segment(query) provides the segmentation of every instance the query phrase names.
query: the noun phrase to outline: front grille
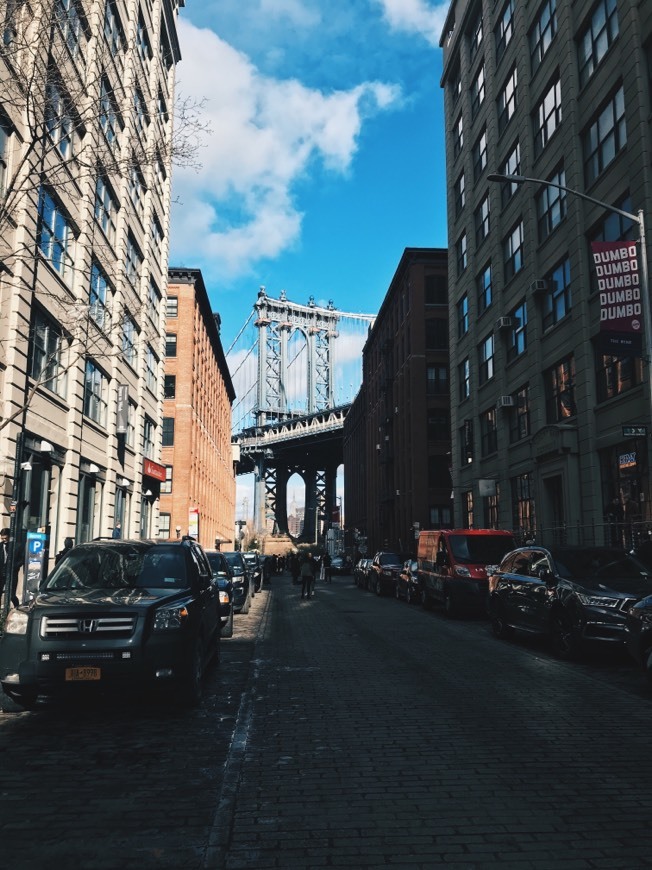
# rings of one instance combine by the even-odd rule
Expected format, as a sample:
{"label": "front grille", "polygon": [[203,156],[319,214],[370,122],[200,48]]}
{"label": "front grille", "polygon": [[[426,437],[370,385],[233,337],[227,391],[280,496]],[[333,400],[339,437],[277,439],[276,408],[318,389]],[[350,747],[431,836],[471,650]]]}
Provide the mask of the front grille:
{"label": "front grille", "polygon": [[130,638],[134,633],[137,617],[133,615],[85,616],[46,616],[42,618],[41,627],[41,637],[53,639],[105,638],[118,639]]}
{"label": "front grille", "polygon": [[620,610],[626,613],[639,599],[633,598],[627,598],[622,601],[619,606]]}
{"label": "front grille", "polygon": [[122,656],[120,652],[103,651],[101,652],[57,652],[51,656],[51,660],[64,662],[75,661],[92,661],[107,660],[111,661]]}

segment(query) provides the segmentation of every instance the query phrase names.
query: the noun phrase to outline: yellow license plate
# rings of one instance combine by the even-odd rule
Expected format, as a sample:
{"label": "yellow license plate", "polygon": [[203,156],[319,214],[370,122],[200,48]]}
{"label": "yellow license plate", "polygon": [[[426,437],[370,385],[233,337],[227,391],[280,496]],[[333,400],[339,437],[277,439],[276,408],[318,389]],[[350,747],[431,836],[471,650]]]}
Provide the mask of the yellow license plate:
{"label": "yellow license plate", "polygon": [[74,667],[66,669],[65,676],[66,681],[96,681],[101,679],[101,669],[97,667]]}

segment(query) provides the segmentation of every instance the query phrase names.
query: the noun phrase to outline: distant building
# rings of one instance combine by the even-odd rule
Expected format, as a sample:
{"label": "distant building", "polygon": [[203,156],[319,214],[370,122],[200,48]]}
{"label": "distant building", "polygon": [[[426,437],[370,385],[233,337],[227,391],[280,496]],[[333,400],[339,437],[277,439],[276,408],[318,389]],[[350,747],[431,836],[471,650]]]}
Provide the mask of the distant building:
{"label": "distant building", "polygon": [[160,488],[159,537],[168,538],[189,534],[197,538],[202,545],[211,550],[218,544],[229,550],[233,545],[236,488],[231,437],[231,408],[235,396],[219,333],[219,317],[212,312],[200,269],[170,268],[167,292],[167,309],[164,398],[162,428],[162,461],[165,468],[165,479]]}
{"label": "distant building", "polygon": [[[452,420],[452,467],[456,522],[464,526],[496,526],[590,541],[601,529],[604,507],[616,496],[633,520],[650,520],[650,399],[645,348],[608,350],[601,324],[601,301],[590,243],[638,240],[638,224],[598,204],[589,203],[557,187],[531,183],[495,183],[487,178],[492,173],[533,177],[580,192],[629,213],[652,215],[651,113],[652,107],[652,3],[635,0],[549,0],[538,3],[455,0],[450,6],[442,40],[447,154]],[[650,229],[646,251],[636,250],[639,264],[645,256],[650,267]],[[645,424],[648,436],[639,437],[627,424]]]}
{"label": "distant building", "polygon": [[379,549],[390,549],[409,554],[415,551],[415,529],[448,526],[451,522],[450,435],[448,376],[448,312],[447,251],[433,248],[406,248],[387,292],[363,350],[363,385],[344,423],[345,502],[347,506],[347,527],[357,529],[358,538],[363,538],[370,554]]}

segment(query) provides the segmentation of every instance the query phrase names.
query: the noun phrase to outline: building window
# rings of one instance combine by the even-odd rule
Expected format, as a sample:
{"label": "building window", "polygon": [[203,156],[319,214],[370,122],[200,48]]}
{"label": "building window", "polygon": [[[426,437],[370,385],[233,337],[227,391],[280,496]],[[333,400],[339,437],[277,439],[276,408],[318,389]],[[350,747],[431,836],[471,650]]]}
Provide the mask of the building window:
{"label": "building window", "polygon": [[12,132],[8,125],[0,119],[0,197],[4,196],[8,181],[9,152],[9,148]]}
{"label": "building window", "polygon": [[488,152],[488,144],[486,128],[485,127],[474,144],[472,151],[472,157],[474,176],[474,180],[477,182],[487,168]]}
{"label": "building window", "polygon": [[580,33],[578,43],[578,55],[580,82],[582,86],[588,81],[618,35],[619,31],[619,25],[617,11],[617,0],[599,0],[595,7],[586,30]]}
{"label": "building window", "polygon": [[598,352],[596,356],[596,381],[598,402],[602,402],[628,391],[639,385],[643,382],[643,360],[639,357],[620,357],[602,354]]}
{"label": "building window", "polygon": [[107,277],[99,265],[94,261],[91,268],[89,299],[89,312],[90,316],[101,330],[108,325],[108,310],[107,305],[109,286]]}
{"label": "building window", "polygon": [[487,518],[487,528],[495,529],[499,529],[499,501],[500,495],[499,484],[496,482],[496,494],[485,498],[485,514]]}
{"label": "building window", "polygon": [[465,206],[465,177],[463,171],[455,183],[454,188],[455,212],[457,217],[461,213]]}
{"label": "building window", "polygon": [[92,360],[86,360],[84,388],[84,414],[93,421],[104,427],[106,426],[107,410],[108,378]]}
{"label": "building window", "polygon": [[122,349],[124,360],[134,368],[137,358],[137,326],[133,319],[129,316],[125,314],[122,327]]}
{"label": "building window", "polygon": [[118,112],[114,102],[114,98],[109,84],[104,77],[101,82],[100,97],[100,124],[108,144],[112,148],[118,144],[118,137],[121,127]]}
{"label": "building window", "polygon": [[570,273],[570,261],[566,257],[547,277],[547,284],[548,288],[543,300],[543,325],[544,331],[557,323],[570,313],[572,305]]}
{"label": "building window", "polygon": [[150,220],[150,233],[154,249],[160,252],[163,242],[164,235],[161,224],[156,214],[153,211]]}
{"label": "building window", "polygon": [[[442,441],[450,442],[450,415],[447,409],[438,408],[428,409],[427,416],[427,436],[429,442]],[[446,459],[446,466],[442,471],[448,472],[448,459]],[[434,485],[441,485],[441,479]]]}
{"label": "building window", "polygon": [[478,348],[479,374],[479,384],[484,384],[494,376],[494,336],[491,332],[480,344]]}
{"label": "building window", "polygon": [[452,515],[450,507],[440,506],[435,505],[429,507],[429,516],[430,522],[429,527],[433,529],[444,528],[451,528],[452,524]]}
{"label": "building window", "polygon": [[549,48],[557,31],[556,0],[544,0],[540,8],[536,19],[529,35],[529,39],[532,73],[536,72]]}
{"label": "building window", "polygon": [[124,32],[117,10],[114,0],[109,0],[106,4],[104,26],[104,33],[105,39],[111,53],[114,58],[120,53],[125,43]]}
{"label": "building window", "polygon": [[176,318],[178,315],[178,297],[174,296],[168,296],[166,299],[166,318]]}
{"label": "building window", "polygon": [[170,358],[176,357],[177,353],[177,334],[168,333],[166,334],[165,353],[166,357]]}
{"label": "building window", "polygon": [[523,268],[524,262],[523,258],[524,236],[523,222],[519,222],[510,233],[503,241],[504,278],[506,282],[510,280]]}
{"label": "building window", "polygon": [[493,297],[492,290],[492,275],[491,264],[488,264],[479,274],[476,279],[476,284],[478,303],[478,313],[482,314],[485,310],[491,306]]}
{"label": "building window", "polygon": [[517,105],[517,70],[515,66],[510,73],[500,93],[497,101],[498,119],[498,126],[499,134],[503,132],[516,111]]}
{"label": "building window", "polygon": [[514,443],[530,435],[530,415],[529,386],[526,385],[518,390],[514,396],[515,402],[515,409],[510,413],[509,420],[509,433],[510,443]]}
{"label": "building window", "polygon": [[467,357],[458,367],[458,372],[459,394],[460,401],[464,401],[470,397],[471,388],[470,379],[470,362]]}
{"label": "building window", "polygon": [[441,365],[427,366],[427,395],[432,396],[447,395],[449,391],[449,378],[447,366]]}
{"label": "building window", "polygon": [[469,32],[469,51],[471,59],[475,57],[481,46],[483,41],[483,28],[482,13],[480,11],[475,19]]}
{"label": "building window", "polygon": [[456,245],[456,249],[457,269],[458,275],[462,274],[465,270],[467,266],[467,238],[466,233],[463,233]]}
{"label": "building window", "polygon": [[561,85],[558,78],[550,86],[537,106],[534,113],[534,142],[535,156],[539,155],[545,147],[553,134],[562,122]]}
{"label": "building window", "polygon": [[448,350],[448,319],[439,318],[431,318],[426,321],[425,338],[427,350]]}
{"label": "building window", "polygon": [[71,222],[60,205],[48,191],[42,188],[39,199],[39,214],[40,222],[39,245],[41,252],[51,265],[69,285],[72,281],[74,270],[74,255],[75,237]]}
{"label": "building window", "polygon": [[156,443],[156,427],[153,421],[149,417],[145,417],[143,428],[143,455],[148,458],[154,458]]}
{"label": "building window", "polygon": [[134,122],[136,133],[140,135],[145,134],[147,126],[149,125],[149,119],[144,98],[142,93],[139,88],[135,87],[133,97]]}
{"label": "building window", "polygon": [[511,312],[512,326],[509,332],[507,343],[507,359],[509,363],[524,353],[527,348],[527,309],[526,302],[524,301]]}
{"label": "building window", "polygon": [[158,385],[158,360],[151,347],[148,345],[146,349],[146,385],[152,392],[156,393]]}
{"label": "building window", "polygon": [[136,429],[135,425],[136,413],[136,406],[130,401],[127,407],[127,427],[126,438],[125,438],[127,446],[134,448],[135,446],[135,435]]}
{"label": "building window", "polygon": [[30,344],[29,374],[32,379],[61,397],[65,397],[66,385],[66,374],[63,362],[63,345],[61,328],[39,310],[35,309],[34,313]]}
{"label": "building window", "polygon": [[166,478],[164,482],[161,482],[160,491],[163,494],[168,494],[172,492],[173,478],[173,466],[169,465],[165,467]]}
{"label": "building window", "polygon": [[[500,173],[506,175],[521,175],[520,154],[520,145],[518,140],[500,168]],[[501,183],[501,205],[504,208],[517,191],[519,186],[517,183],[511,182]]]}
{"label": "building window", "polygon": [[169,113],[163,92],[159,87],[157,98],[157,114],[159,119],[161,123],[166,124],[169,120]]}
{"label": "building window", "polygon": [[461,153],[464,141],[463,130],[463,119],[461,114],[453,129],[453,152],[455,158]]}
{"label": "building window", "polygon": [[465,294],[457,304],[458,337],[462,337],[469,331],[469,311],[468,296]]}
{"label": "building window", "polygon": [[96,181],[94,216],[104,233],[107,239],[112,245],[115,243],[117,219],[118,205],[105,177],[99,174]]}
{"label": "building window", "polygon": [[130,284],[135,288],[140,278],[140,273],[142,266],[142,256],[133,236],[129,233],[127,239],[125,263],[125,275]]}
{"label": "building window", "polygon": [[163,539],[165,540],[170,539],[171,535],[171,515],[168,513],[159,513],[159,539]]}
{"label": "building window", "polygon": [[74,124],[70,111],[70,100],[64,93],[59,85],[51,81],[47,84],[46,95],[45,122],[49,137],[61,155],[65,159],[69,158],[72,154]]}
{"label": "building window", "polygon": [[586,184],[590,185],[615,158],[618,153],[625,147],[627,141],[625,115],[624,91],[621,85],[582,135],[582,144]]}
{"label": "building window", "polygon": [[473,444],[473,422],[469,419],[465,419],[460,431],[461,461],[463,466],[464,465],[472,464],[474,455]]}
{"label": "building window", "polygon": [[570,355],[544,372],[544,381],[546,408],[546,419],[548,423],[558,423],[576,415],[575,396],[575,368],[574,357]]}
{"label": "building window", "polygon": [[[611,212],[604,217],[591,237],[589,241],[638,241],[638,222],[624,216]],[[632,215],[633,209],[632,198],[628,195],[615,202],[615,207]]]}
{"label": "building window", "polygon": [[462,88],[460,72],[458,68],[451,74],[449,84],[449,90],[451,105],[455,105],[461,94]]}
{"label": "building window", "polygon": [[495,28],[496,61],[499,62],[503,55],[514,34],[514,0],[508,0],[499,16],[498,23]]}
{"label": "building window", "polygon": [[463,524],[463,528],[473,528],[475,524],[474,522],[473,495],[472,491],[467,491],[462,493],[462,509],[463,515],[462,520]]}
{"label": "building window", "polygon": [[65,42],[74,58],[77,54],[79,49],[82,30],[80,16],[75,0],[56,0],[55,11],[55,17]]}
{"label": "building window", "polygon": [[443,305],[447,306],[448,302],[448,288],[447,275],[437,274],[425,275],[424,284],[425,282],[425,305]]}
{"label": "building window", "polygon": [[171,417],[163,417],[162,426],[162,447],[170,447],[174,446],[174,436],[175,418]]}
{"label": "building window", "polygon": [[[544,241],[567,215],[567,200],[566,191],[561,190],[557,187],[542,185],[536,197],[536,205],[539,241]],[[556,185],[566,186],[565,170],[562,168],[550,177],[549,181]]]}
{"label": "building window", "polygon": [[474,214],[476,241],[476,248],[488,237],[490,230],[490,201],[488,193],[483,199]]}
{"label": "building window", "polygon": [[128,188],[130,198],[137,212],[141,214],[144,206],[145,190],[145,183],[140,169],[136,166],[132,166],[129,173],[129,184]]}
{"label": "building window", "polygon": [[160,320],[161,300],[161,295],[155,283],[153,278],[150,277],[149,290],[148,294],[149,302],[149,315],[154,324],[158,326]]}
{"label": "building window", "polygon": [[481,445],[481,456],[486,456],[497,451],[497,416],[495,407],[484,412],[480,417]]}
{"label": "building window", "polygon": [[139,13],[137,28],[137,39],[136,37],[137,50],[142,62],[147,63],[153,55],[145,23],[141,15]]}
{"label": "building window", "polygon": [[176,375],[167,375],[167,373],[164,377],[164,399],[174,399],[176,396]]}
{"label": "building window", "polygon": [[484,63],[479,68],[470,88],[471,106],[472,118],[475,118],[485,98],[485,74]]}
{"label": "building window", "polygon": [[523,474],[511,479],[512,506],[513,510],[512,519],[512,527],[525,533],[533,533],[536,529],[535,503],[533,495],[533,482],[531,474]]}

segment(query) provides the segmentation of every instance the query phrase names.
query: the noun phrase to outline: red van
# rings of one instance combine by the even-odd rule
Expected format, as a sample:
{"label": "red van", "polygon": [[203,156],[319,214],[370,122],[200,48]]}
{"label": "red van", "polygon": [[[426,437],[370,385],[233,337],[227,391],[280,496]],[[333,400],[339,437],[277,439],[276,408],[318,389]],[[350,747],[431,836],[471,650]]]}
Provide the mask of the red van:
{"label": "red van", "polygon": [[418,542],[417,565],[421,602],[428,610],[434,602],[442,603],[448,616],[455,616],[474,613],[486,613],[488,590],[488,576],[486,567],[499,565],[504,555],[518,546],[512,532],[489,529],[454,529],[450,530],[425,530],[420,532]]}

